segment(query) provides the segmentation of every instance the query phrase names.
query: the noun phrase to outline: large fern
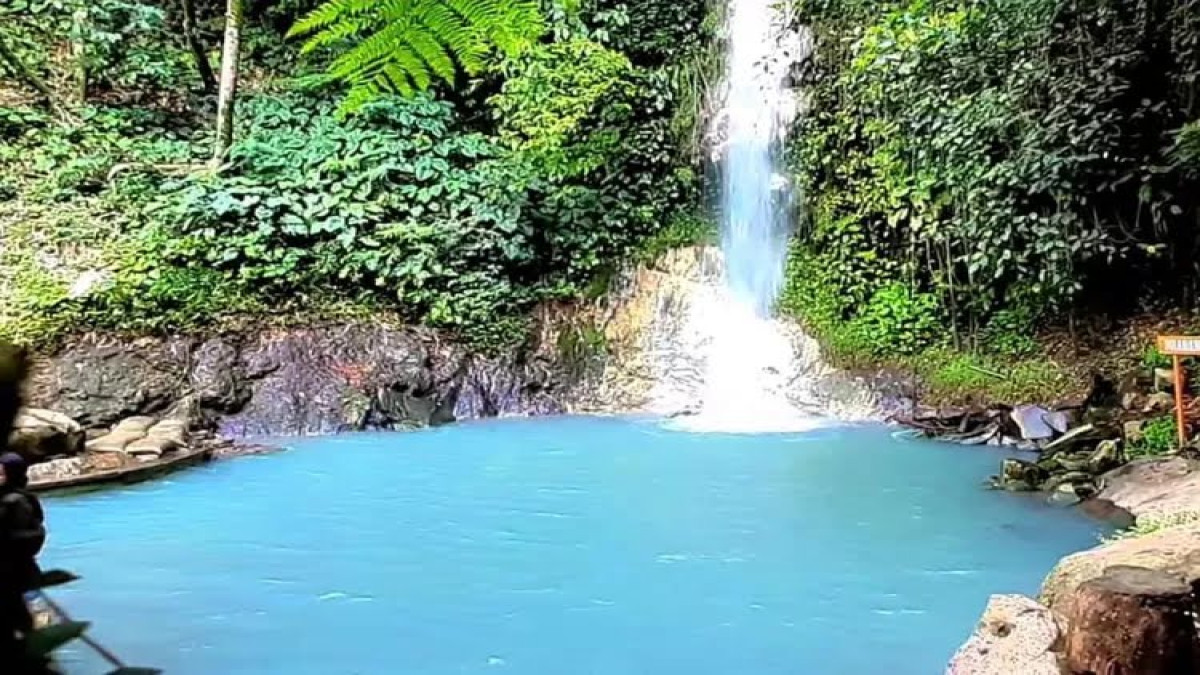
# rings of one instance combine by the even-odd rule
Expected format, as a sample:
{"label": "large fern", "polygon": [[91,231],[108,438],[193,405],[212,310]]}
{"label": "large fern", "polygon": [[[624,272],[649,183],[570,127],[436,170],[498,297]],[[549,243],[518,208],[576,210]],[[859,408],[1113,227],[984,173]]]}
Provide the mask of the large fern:
{"label": "large fern", "polygon": [[328,76],[347,83],[350,89],[343,107],[352,110],[382,93],[409,94],[428,87],[436,78],[452,83],[459,69],[473,75],[484,68],[487,55],[494,49],[510,56],[520,52],[542,34],[544,25],[538,0],[328,0],[293,26],[289,35],[308,36],[303,48],[304,53],[326,49],[339,52],[327,69]]}

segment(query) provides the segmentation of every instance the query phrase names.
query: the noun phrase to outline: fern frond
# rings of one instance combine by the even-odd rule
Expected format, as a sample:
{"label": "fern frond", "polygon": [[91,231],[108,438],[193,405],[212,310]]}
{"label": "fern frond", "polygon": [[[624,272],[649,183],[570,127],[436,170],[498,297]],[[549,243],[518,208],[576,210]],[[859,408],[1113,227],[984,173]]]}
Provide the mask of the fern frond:
{"label": "fern frond", "polygon": [[308,34],[369,13],[373,10],[376,3],[372,0],[328,0],[294,24],[287,35],[291,37]]}
{"label": "fern frond", "polygon": [[318,50],[343,50],[328,66],[328,75],[351,86],[345,105],[359,108],[373,96],[386,92],[396,92],[407,95],[430,86],[435,78],[452,83],[458,70],[475,73],[484,69],[488,53],[495,49],[507,55],[516,55],[534,43],[545,29],[538,0],[327,0],[291,27],[290,36],[307,36],[302,51],[306,53]]}

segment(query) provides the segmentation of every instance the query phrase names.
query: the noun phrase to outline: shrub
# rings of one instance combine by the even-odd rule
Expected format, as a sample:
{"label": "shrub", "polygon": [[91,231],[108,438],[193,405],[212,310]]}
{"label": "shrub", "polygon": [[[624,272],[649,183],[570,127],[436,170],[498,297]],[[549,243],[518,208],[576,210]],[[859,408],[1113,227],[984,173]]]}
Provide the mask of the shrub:
{"label": "shrub", "polygon": [[1169,415],[1156,418],[1150,421],[1143,427],[1142,436],[1137,442],[1130,444],[1127,453],[1132,458],[1150,457],[1163,455],[1172,451],[1177,447],[1178,429],[1175,418]]}

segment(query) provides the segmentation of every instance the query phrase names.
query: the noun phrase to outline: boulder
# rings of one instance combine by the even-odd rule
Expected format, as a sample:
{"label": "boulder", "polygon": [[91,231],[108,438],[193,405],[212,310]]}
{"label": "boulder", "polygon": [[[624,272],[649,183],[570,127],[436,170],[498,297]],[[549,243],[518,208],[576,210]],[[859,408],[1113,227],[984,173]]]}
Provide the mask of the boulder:
{"label": "boulder", "polygon": [[1171,675],[1199,672],[1200,654],[1194,617],[1196,602],[1190,585],[1177,576],[1160,571],[1134,567],[1115,566],[1107,569],[1103,576],[1081,584],[1071,599],[1063,650],[1064,673],[1125,673],[1143,675]]}
{"label": "boulder", "polygon": [[1142,412],[1147,413],[1160,413],[1173,410],[1174,406],[1174,399],[1171,394],[1163,392],[1157,392],[1147,397],[1144,407],[1142,408]]}
{"label": "boulder", "polygon": [[1057,434],[1065,434],[1069,430],[1072,421],[1071,416],[1067,411],[1052,411],[1043,416],[1045,423]]}
{"label": "boulder", "polygon": [[60,413],[47,410],[26,408],[22,410],[15,419],[13,432],[8,440],[9,448],[25,457],[32,462],[39,462],[51,457],[73,455],[82,451],[84,443],[84,432],[81,426],[69,417]]}
{"label": "boulder", "polygon": [[1122,397],[1121,407],[1127,411],[1139,411],[1146,405],[1146,396],[1137,392],[1126,392]]}
{"label": "boulder", "polygon": [[1174,371],[1170,368],[1155,368],[1153,371],[1153,384],[1155,391],[1168,392],[1173,391],[1174,381]]}
{"label": "boulder", "polygon": [[1093,452],[1085,451],[1080,452],[1064,453],[1054,455],[1048,459],[1048,463],[1056,464],[1061,470],[1069,472],[1088,471],[1090,467],[1091,459]]}
{"label": "boulder", "polygon": [[1096,492],[1096,488],[1090,477],[1079,480],[1061,481],[1049,495],[1048,500],[1051,504],[1058,506],[1073,506],[1093,496]]}
{"label": "boulder", "polygon": [[1099,578],[1109,568],[1122,565],[1150,569],[1181,577],[1190,584],[1200,580],[1200,521],[1165,528],[1142,536],[1116,540],[1092,549],[1065,557],[1055,567],[1043,582],[1039,600],[1052,609],[1067,612],[1068,601],[1080,585],[1089,580]]}
{"label": "boulder", "polygon": [[1124,463],[1124,456],[1119,440],[1109,439],[1100,442],[1088,458],[1087,465],[1087,470],[1094,474],[1101,474]]}
{"label": "boulder", "polygon": [[190,374],[192,389],[201,406],[224,413],[237,413],[250,401],[253,393],[241,362],[240,347],[230,338],[220,337],[206,341],[196,349]]}
{"label": "boulder", "polygon": [[1062,627],[1052,611],[1029,598],[1018,595],[992,595],[974,633],[954,655],[946,671],[947,675],[1059,675],[1058,656],[1054,651],[1062,635]]}
{"label": "boulder", "polygon": [[1047,444],[1043,449],[1044,453],[1051,454],[1061,452],[1071,452],[1083,449],[1091,450],[1093,445],[1097,442],[1115,435],[1104,425],[1094,424],[1085,424],[1070,430],[1062,436]]}
{"label": "boulder", "polygon": [[1040,489],[1045,492],[1052,492],[1065,483],[1094,483],[1093,476],[1087,472],[1079,471],[1073,471],[1064,473],[1053,475],[1040,486]]}
{"label": "boulder", "polygon": [[163,341],[149,339],[130,341],[104,336],[86,336],[60,352],[48,361],[37,377],[36,398],[43,406],[62,411],[87,427],[105,427],[131,415],[153,414],[166,408],[181,395],[182,384],[187,382],[187,369],[193,342],[188,338],[176,337]]}
{"label": "boulder", "polygon": [[1105,474],[1101,477],[1102,490],[1099,496],[1139,518],[1148,517],[1153,518],[1171,514],[1188,513],[1200,513],[1200,463],[1180,457],[1166,457],[1136,460]]}
{"label": "boulder", "polygon": [[1067,482],[1063,482],[1056,487],[1050,494],[1048,498],[1049,503],[1056,506],[1073,506],[1082,501],[1075,488],[1074,484]]}
{"label": "boulder", "polygon": [[1038,440],[1051,439],[1055,434],[1055,430],[1046,422],[1046,416],[1051,413],[1041,406],[1031,405],[1020,405],[1013,408],[1010,414],[1010,418],[1019,430],[1020,438],[1027,440]]}
{"label": "boulder", "polygon": [[1004,459],[999,487],[1011,491],[1035,491],[1049,476],[1045,469],[1031,462],[1013,458]]}

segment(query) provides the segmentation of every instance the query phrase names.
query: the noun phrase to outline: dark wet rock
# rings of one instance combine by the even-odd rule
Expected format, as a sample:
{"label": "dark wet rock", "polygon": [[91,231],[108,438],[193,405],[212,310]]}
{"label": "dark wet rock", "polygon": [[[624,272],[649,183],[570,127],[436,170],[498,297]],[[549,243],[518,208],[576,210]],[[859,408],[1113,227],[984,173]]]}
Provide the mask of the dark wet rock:
{"label": "dark wet rock", "polygon": [[200,406],[221,413],[237,413],[248,403],[252,395],[246,370],[242,362],[239,348],[231,338],[219,337],[205,342],[198,347],[193,355],[189,376],[192,390]]}
{"label": "dark wet rock", "polygon": [[1057,506],[1073,506],[1083,501],[1075,485],[1071,483],[1062,483],[1049,493],[1048,502]]}
{"label": "dark wet rock", "polygon": [[1014,458],[1009,458],[1004,460],[998,488],[1010,491],[1037,491],[1039,487],[1049,476],[1046,470],[1034,463]]}
{"label": "dark wet rock", "polygon": [[1089,470],[1091,462],[1092,452],[1088,451],[1071,453],[1062,453],[1056,454],[1048,458],[1048,462],[1051,462],[1057,465],[1059,470],[1068,472],[1083,471]]}
{"label": "dark wet rock", "polygon": [[164,340],[143,340],[126,344],[99,337],[86,338],[42,364],[37,390],[38,402],[83,421],[86,427],[108,427],[131,416],[177,417],[186,420],[190,428],[212,428],[233,436],[325,433],[361,429],[394,429],[441,424],[464,418],[565,412],[571,378],[552,350],[526,349],[496,357],[483,357],[426,330],[363,322],[290,329],[275,329],[197,340],[181,337]]}
{"label": "dark wet rock", "polygon": [[1051,492],[1055,490],[1060,486],[1064,484],[1073,484],[1078,483],[1093,482],[1094,479],[1092,474],[1082,471],[1067,471],[1069,472],[1053,475],[1040,485],[1040,489],[1045,492]]}
{"label": "dark wet rock", "polygon": [[185,380],[193,341],[180,337],[164,341],[146,340],[128,343],[105,337],[90,337],[75,343],[49,361],[39,372],[35,397],[42,406],[64,413],[86,427],[108,426],[127,416],[160,412],[170,406],[181,395],[181,385]]}
{"label": "dark wet rock", "polygon": [[1083,403],[1084,409],[1115,408],[1121,404],[1121,398],[1116,383],[1098,373],[1093,373],[1091,387],[1088,394]]}

